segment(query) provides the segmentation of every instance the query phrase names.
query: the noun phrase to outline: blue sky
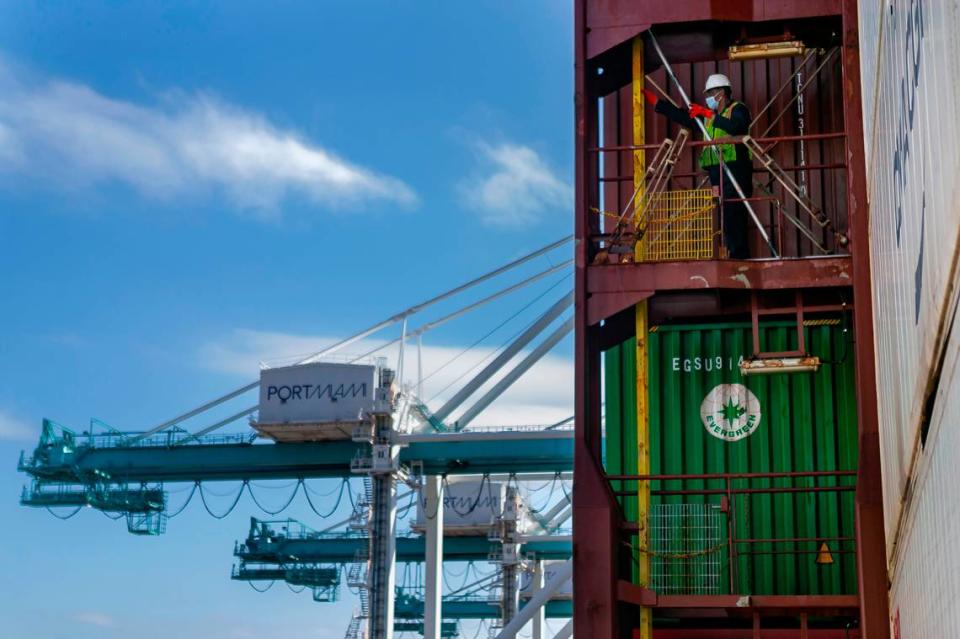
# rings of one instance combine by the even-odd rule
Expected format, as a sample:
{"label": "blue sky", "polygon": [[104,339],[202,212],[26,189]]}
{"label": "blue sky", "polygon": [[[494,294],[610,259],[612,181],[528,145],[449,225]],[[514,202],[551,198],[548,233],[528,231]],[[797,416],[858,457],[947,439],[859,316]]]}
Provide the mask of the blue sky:
{"label": "blue sky", "polygon": [[[136,538],[97,512],[85,511],[66,523],[16,504],[24,478],[14,470],[19,450],[32,448],[43,416],[83,429],[91,416],[130,430],[154,424],[256,376],[258,360],[302,352],[346,334],[572,231],[572,8],[563,2],[391,2],[55,3],[0,1],[0,274],[0,445],[3,530],[0,635],[14,639],[152,637],[342,636],[353,602],[324,607],[279,586],[262,595],[228,579],[233,539],[243,538],[254,507],[246,497],[226,520],[212,519],[195,502],[158,538]],[[546,363],[541,382],[522,388],[500,414],[545,421],[568,410],[568,346]],[[429,341],[428,364],[442,362],[520,304],[513,299],[449,327]],[[297,502],[289,514],[309,520],[305,505]],[[528,273],[557,262],[554,256],[530,265]],[[537,286],[537,295],[558,282],[555,277]],[[564,284],[541,300],[548,305]]]}

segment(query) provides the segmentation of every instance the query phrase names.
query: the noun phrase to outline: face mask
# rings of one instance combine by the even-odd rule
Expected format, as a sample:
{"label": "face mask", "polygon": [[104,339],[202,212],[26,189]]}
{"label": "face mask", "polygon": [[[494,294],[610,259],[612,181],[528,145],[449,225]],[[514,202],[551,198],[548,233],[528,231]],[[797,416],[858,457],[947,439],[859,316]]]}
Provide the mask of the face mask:
{"label": "face mask", "polygon": [[718,99],[713,96],[707,96],[706,101],[707,107],[714,111],[718,110],[719,104]]}

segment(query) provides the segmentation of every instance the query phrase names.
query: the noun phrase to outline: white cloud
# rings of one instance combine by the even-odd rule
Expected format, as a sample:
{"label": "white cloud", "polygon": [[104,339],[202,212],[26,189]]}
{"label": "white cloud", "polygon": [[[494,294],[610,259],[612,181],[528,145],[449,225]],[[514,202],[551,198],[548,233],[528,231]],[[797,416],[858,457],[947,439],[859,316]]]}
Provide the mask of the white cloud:
{"label": "white cloud", "polygon": [[173,90],[152,106],[108,97],[87,86],[55,79],[25,79],[0,64],[0,172],[37,177],[71,187],[123,182],[147,196],[166,200],[212,190],[225,193],[237,206],[271,216],[287,194],[300,194],[321,205],[337,209],[378,199],[408,205],[417,201],[411,188],[399,180],[349,162],[294,131],[278,128],[260,115],[205,94],[188,95]]}
{"label": "white cloud", "polygon": [[0,440],[25,441],[35,440],[39,435],[39,428],[30,428],[26,423],[0,408]]}
{"label": "white cloud", "polygon": [[74,616],[74,620],[79,623],[96,626],[103,628],[107,628],[116,626],[115,620],[110,616],[103,613],[92,611],[79,612]]}
{"label": "white cloud", "polygon": [[[554,423],[573,415],[574,368],[572,359],[549,353],[476,418],[473,425],[513,425]],[[260,361],[275,365],[292,363],[338,341],[338,337],[300,335],[272,332],[238,329],[222,340],[208,342],[200,347],[199,362],[203,367],[252,379],[258,374]],[[424,400],[440,394],[427,405],[434,409],[438,408],[451,396],[472,376],[468,374],[458,383],[455,379],[470,369],[478,370],[491,359],[492,349],[477,347],[424,381]],[[429,375],[464,350],[461,346],[430,346],[425,344],[423,348],[424,376]],[[409,384],[417,379],[415,347],[408,346],[405,362],[405,379]],[[348,348],[343,355],[361,355],[385,343],[377,340],[364,340]],[[396,363],[398,349],[394,344],[377,354],[387,356],[391,365]],[[499,374],[486,384],[486,389],[499,378]],[[513,361],[519,361],[526,353],[520,353]],[[453,413],[452,420],[458,417],[459,411]],[[470,399],[460,410],[470,405]],[[476,400],[480,394],[475,394],[471,399]]]}
{"label": "white cloud", "polygon": [[573,205],[573,191],[569,184],[560,179],[534,150],[525,146],[505,143],[495,146],[482,143],[478,146],[486,173],[461,185],[461,190],[469,205],[479,211],[483,222],[491,226],[512,227],[528,226],[539,220],[544,213],[552,209],[568,211]]}

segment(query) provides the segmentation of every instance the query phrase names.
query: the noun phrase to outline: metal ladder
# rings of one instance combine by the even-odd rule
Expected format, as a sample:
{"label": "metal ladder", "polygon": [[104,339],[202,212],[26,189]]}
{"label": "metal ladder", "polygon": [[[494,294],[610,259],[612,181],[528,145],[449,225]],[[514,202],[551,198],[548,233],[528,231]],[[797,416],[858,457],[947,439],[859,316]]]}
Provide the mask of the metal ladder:
{"label": "metal ladder", "polygon": [[370,506],[372,502],[372,483],[369,476],[365,475],[362,480],[363,482],[363,494],[356,504],[348,522],[348,527],[353,530],[370,530]]}
{"label": "metal ladder", "polygon": [[[689,131],[681,129],[674,140],[667,138],[662,141],[646,169],[640,186],[637,187],[618,218],[606,252],[610,254],[634,254],[636,242],[643,237],[646,231],[646,221],[650,211],[654,210],[668,184],[680,155],[689,137]],[[632,206],[634,213],[630,218],[634,227],[631,240],[627,245],[622,242],[627,232],[627,215]],[[638,203],[637,195],[643,192]]]}
{"label": "metal ladder", "polygon": [[635,223],[636,227],[635,236],[638,241],[646,231],[646,226],[641,226],[641,222],[645,223],[649,212],[655,208],[668,184],[680,155],[689,137],[689,132],[685,129],[681,129],[678,133],[675,141],[667,150],[664,156],[660,158],[660,148],[645,172],[644,179],[646,186],[639,207],[635,207]]}
{"label": "metal ladder", "polygon": [[[785,191],[812,220],[818,227],[834,234],[838,246],[846,246],[848,238],[834,228],[831,220],[804,192],[794,179],[787,174],[753,137],[745,136],[742,141],[762,167],[783,187]],[[830,252],[805,224],[798,218],[790,214],[786,210],[781,210],[782,215],[813,243],[816,248],[825,254]]]}
{"label": "metal ladder", "polygon": [[345,639],[364,639],[365,634],[362,629],[365,617],[359,615],[362,613],[359,611],[354,611],[354,614],[349,624],[345,634]]}
{"label": "metal ladder", "polygon": [[349,568],[347,576],[347,586],[358,588],[358,595],[360,603],[360,609],[355,609],[344,639],[364,639],[366,622],[370,615],[367,567],[368,553],[364,550],[358,550],[354,557],[354,561]]}

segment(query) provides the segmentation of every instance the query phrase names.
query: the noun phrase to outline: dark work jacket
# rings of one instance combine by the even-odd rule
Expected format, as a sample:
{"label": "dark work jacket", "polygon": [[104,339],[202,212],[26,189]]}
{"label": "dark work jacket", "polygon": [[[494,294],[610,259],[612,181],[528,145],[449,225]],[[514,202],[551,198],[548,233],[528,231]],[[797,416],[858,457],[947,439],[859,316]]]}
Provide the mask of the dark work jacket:
{"label": "dark work jacket", "polygon": [[[718,114],[714,116],[714,125],[732,136],[748,135],[751,118],[749,109],[740,102],[732,110],[729,118],[725,118]],[[752,197],[752,163],[747,148],[742,144],[736,144],[736,160],[728,164],[737,181],[743,189],[747,197]],[[656,103],[655,111],[666,116],[672,121],[690,130],[702,139],[702,133],[699,126],[686,110],[677,107],[662,99]],[[721,170],[718,165],[706,168],[712,186],[718,186],[721,182]],[[730,180],[724,174],[723,179],[723,196],[729,198],[739,197]]]}

